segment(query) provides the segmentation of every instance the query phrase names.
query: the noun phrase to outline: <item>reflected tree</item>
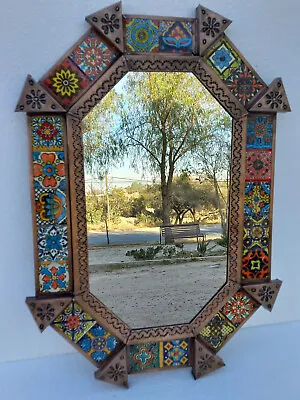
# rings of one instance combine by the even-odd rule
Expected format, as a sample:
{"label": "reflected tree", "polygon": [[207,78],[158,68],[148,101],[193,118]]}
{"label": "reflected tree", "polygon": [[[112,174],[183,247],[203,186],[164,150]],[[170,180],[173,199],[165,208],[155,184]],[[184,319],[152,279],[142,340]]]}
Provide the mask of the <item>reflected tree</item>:
{"label": "reflected tree", "polygon": [[[196,162],[201,161],[201,167],[206,169],[203,154],[216,146],[210,144],[216,137],[216,132],[222,131],[227,114],[193,75],[189,73],[154,73],[129,73],[120,88],[111,91],[87,117],[84,121],[84,128],[85,162],[90,172],[102,177],[113,166],[122,165],[124,158],[129,159],[133,168],[137,171],[151,172],[154,176],[159,177],[162,209],[162,218],[163,224],[169,224],[172,205],[173,182],[175,175],[187,166],[191,165],[192,160]],[[197,150],[197,159],[193,156]],[[208,177],[208,169],[204,172]],[[193,165],[194,170],[200,171]]]}

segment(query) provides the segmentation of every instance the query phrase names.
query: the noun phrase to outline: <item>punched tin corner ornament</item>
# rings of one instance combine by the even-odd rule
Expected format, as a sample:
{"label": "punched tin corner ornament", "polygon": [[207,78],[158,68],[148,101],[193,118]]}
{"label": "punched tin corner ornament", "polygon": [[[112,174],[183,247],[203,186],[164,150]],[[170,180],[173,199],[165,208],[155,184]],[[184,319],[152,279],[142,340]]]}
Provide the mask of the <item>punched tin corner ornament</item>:
{"label": "punched tin corner ornament", "polygon": [[[271,312],[282,281],[271,279],[271,241],[276,113],[291,111],[282,81],[279,77],[268,86],[224,33],[232,21],[204,7],[198,5],[195,18],[123,15],[121,1],[86,17],[92,28],[37,82],[28,74],[15,111],[27,113],[30,145],[32,204],[34,228],[36,294],[25,300],[41,332],[51,326],[97,367],[95,378],[127,387],[128,374],[148,370],[190,366],[196,379],[222,367],[225,362],[216,354],[261,305]],[[202,310],[188,324],[140,329],[132,329],[89,291],[87,237],[85,213],[83,150],[82,144],[81,121],[98,102],[125,76],[128,71],[192,72],[233,118],[230,200],[228,270],[226,283]]]}

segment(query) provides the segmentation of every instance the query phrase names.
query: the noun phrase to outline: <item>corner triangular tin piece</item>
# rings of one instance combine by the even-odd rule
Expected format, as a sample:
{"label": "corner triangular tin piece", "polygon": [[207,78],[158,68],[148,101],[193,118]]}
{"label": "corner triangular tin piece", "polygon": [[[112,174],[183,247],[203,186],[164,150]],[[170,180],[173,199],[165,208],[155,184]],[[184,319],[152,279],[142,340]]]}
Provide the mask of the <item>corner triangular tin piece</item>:
{"label": "corner triangular tin piece", "polygon": [[275,78],[272,82],[267,90],[263,94],[260,98],[250,109],[251,112],[268,112],[272,113],[283,112],[290,112],[291,110],[287,97],[281,78]]}
{"label": "corner triangular tin piece", "polygon": [[67,112],[46,90],[38,83],[33,79],[31,75],[28,75],[25,81],[25,83],[20,97],[15,110],[17,112],[47,113],[48,112]]}
{"label": "corner triangular tin piece", "polygon": [[65,297],[50,299],[37,299],[34,297],[27,297],[25,301],[35,320],[41,332],[43,332],[72,301],[72,297]]}
{"label": "corner triangular tin piece", "polygon": [[95,378],[115,385],[122,386],[127,388],[128,386],[127,358],[126,346],[124,345],[119,352],[112,357],[102,368],[98,369],[95,373]]}
{"label": "corner triangular tin piece", "polygon": [[197,379],[210,373],[226,365],[221,358],[215,354],[204,345],[199,339],[195,338],[194,343],[194,350],[192,366],[192,373],[195,379]]}
{"label": "corner triangular tin piece", "polygon": [[269,282],[243,286],[243,289],[262,305],[266,309],[271,312],[275,302],[282,283],[283,282],[277,279]]}
{"label": "corner triangular tin piece", "polygon": [[87,22],[99,32],[107,38],[114,46],[122,52],[124,52],[123,27],[122,8],[122,4],[123,3],[119,2],[90,15],[85,18]]}
{"label": "corner triangular tin piece", "polygon": [[232,22],[232,21],[227,18],[223,16],[200,5],[199,5],[196,10],[198,20],[199,54],[203,55],[206,50],[221,36],[226,29]]}

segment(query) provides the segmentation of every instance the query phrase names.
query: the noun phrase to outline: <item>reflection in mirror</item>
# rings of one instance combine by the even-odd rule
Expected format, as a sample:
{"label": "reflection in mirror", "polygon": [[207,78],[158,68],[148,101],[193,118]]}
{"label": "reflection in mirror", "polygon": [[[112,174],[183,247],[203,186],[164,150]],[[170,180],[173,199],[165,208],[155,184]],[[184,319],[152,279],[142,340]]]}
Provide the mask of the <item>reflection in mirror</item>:
{"label": "reflection in mirror", "polygon": [[86,214],[88,230],[90,291],[132,328],[170,325],[189,322],[226,282],[228,201],[231,135],[231,118],[191,73],[140,73],[132,72],[127,74],[83,120],[86,193]]}

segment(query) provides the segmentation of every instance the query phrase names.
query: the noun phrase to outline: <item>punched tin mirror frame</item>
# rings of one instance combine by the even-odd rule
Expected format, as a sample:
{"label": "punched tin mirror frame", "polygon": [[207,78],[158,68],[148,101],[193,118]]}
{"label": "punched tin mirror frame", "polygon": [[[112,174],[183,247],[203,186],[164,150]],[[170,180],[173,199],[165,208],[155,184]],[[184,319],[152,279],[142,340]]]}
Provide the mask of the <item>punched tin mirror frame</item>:
{"label": "punched tin mirror frame", "polygon": [[[278,77],[268,87],[224,33],[232,21],[200,5],[198,5],[195,18],[123,15],[121,1],[85,18],[92,27],[37,83],[29,74],[15,111],[27,112],[30,146],[31,181],[35,254],[35,272],[36,296],[25,299],[41,332],[51,326],[97,367],[95,378],[128,387],[128,373],[184,366],[191,366],[195,380],[221,367],[225,362],[216,354],[261,305],[271,311],[281,285],[281,280],[271,280],[271,239],[276,113],[291,111],[282,82]],[[81,121],[100,100],[125,76],[128,71],[192,72],[195,76],[233,118],[227,279],[225,284],[190,323],[171,326],[133,329],[115,315],[89,291],[87,233],[85,210],[84,166]]]}

